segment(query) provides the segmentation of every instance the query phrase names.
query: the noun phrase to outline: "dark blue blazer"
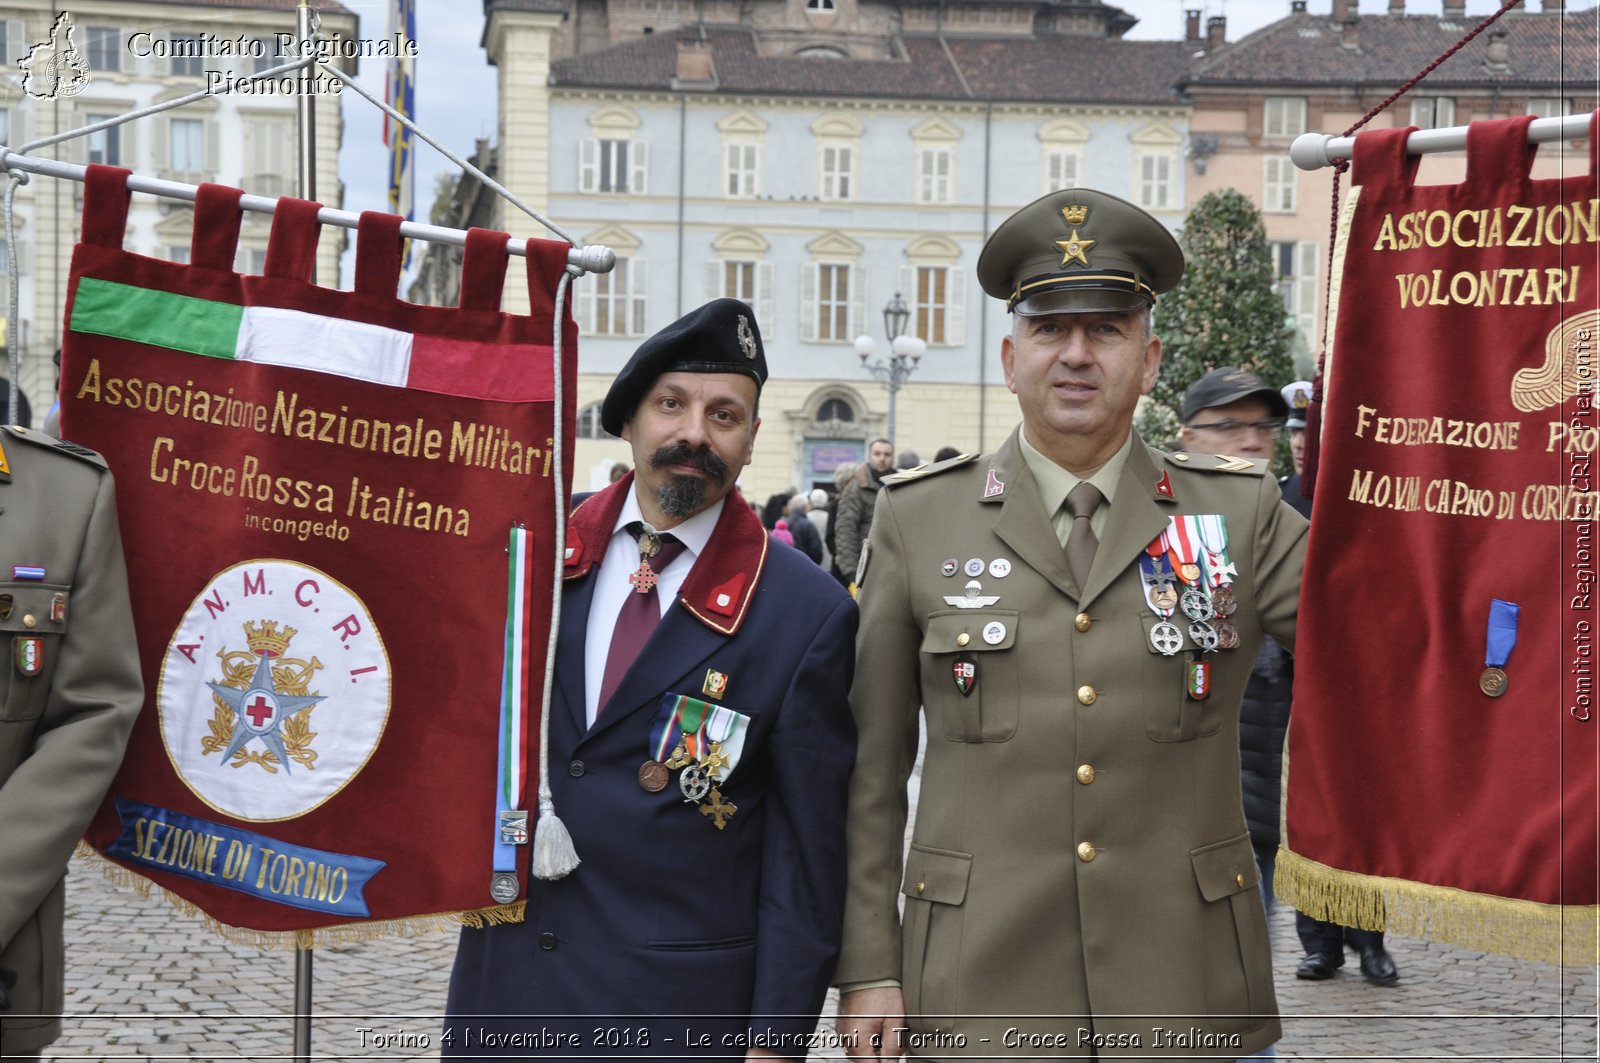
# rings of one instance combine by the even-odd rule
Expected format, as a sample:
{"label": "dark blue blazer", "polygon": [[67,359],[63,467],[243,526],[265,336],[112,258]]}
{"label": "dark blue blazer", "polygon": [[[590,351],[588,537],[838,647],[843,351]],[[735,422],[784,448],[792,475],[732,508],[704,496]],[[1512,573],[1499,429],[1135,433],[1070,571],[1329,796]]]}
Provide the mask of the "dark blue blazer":
{"label": "dark blue blazer", "polygon": [[[750,1039],[799,1058],[816,1021],[837,957],[845,886],[844,816],[856,736],[847,698],[853,672],[857,607],[832,578],[798,552],[776,548],[738,493],[730,495],[711,538],[649,642],[591,728],[584,721],[584,642],[596,566],[602,558],[631,476],[594,496],[573,513],[549,729],[549,771],[556,813],[570,830],[581,865],[563,880],[531,881],[524,923],[463,931],[450,986],[444,1055],[742,1057]],[[676,770],[666,790],[650,793],[639,782],[659,704],[668,693],[715,701],[704,692],[709,669],[728,677],[720,703],[751,718],[742,756],[719,790],[737,809],[722,829],[680,794]]]}

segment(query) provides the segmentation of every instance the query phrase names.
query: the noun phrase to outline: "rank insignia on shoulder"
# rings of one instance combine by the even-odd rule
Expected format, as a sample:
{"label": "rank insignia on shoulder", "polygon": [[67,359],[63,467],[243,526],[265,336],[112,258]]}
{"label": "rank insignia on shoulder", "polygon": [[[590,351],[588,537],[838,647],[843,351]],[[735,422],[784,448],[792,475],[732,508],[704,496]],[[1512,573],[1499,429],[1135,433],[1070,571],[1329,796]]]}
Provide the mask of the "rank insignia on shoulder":
{"label": "rank insignia on shoulder", "polygon": [[1253,471],[1257,469],[1257,465],[1248,459],[1227,455],[1216,455],[1218,463],[1214,467],[1213,471],[1234,472],[1242,472]]}

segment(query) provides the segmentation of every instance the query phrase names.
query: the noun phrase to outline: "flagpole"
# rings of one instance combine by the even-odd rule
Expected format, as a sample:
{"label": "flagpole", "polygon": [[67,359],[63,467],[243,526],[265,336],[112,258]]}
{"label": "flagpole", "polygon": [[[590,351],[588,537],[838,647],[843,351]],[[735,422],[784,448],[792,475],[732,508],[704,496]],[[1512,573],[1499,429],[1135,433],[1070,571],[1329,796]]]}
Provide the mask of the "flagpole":
{"label": "flagpole", "polygon": [[[313,949],[308,945],[297,944],[295,958],[293,1059],[309,1063],[311,1057],[313,986]],[[314,201],[316,193],[315,160],[315,96],[310,90],[297,94],[297,120],[299,176],[299,198]],[[297,0],[297,34],[301,57],[309,55],[315,39],[315,24],[314,13],[307,0]],[[314,256],[311,263],[310,283],[317,284],[317,267]]]}

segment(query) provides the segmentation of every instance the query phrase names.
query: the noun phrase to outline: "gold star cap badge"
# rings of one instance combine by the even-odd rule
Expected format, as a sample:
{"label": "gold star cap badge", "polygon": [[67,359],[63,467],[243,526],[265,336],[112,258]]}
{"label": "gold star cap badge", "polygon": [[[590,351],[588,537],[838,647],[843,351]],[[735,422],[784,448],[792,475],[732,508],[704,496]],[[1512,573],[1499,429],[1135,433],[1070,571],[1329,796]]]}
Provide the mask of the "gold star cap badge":
{"label": "gold star cap badge", "polygon": [[1080,235],[1079,230],[1074,228],[1069,239],[1056,241],[1056,245],[1062,252],[1061,266],[1065,266],[1071,261],[1075,260],[1087,267],[1089,263],[1086,252],[1094,246],[1097,241],[1084,239]]}

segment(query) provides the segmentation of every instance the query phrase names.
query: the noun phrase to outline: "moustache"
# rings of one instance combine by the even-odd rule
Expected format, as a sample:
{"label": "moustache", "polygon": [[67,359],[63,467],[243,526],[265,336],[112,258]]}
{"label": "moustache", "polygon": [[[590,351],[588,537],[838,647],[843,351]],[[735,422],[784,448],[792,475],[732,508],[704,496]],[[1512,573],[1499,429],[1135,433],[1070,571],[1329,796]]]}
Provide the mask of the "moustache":
{"label": "moustache", "polygon": [[730,467],[714,452],[704,445],[697,449],[691,448],[688,444],[680,442],[660,448],[651,456],[651,467],[657,469],[671,465],[689,466],[703,472],[718,481],[726,480]]}

